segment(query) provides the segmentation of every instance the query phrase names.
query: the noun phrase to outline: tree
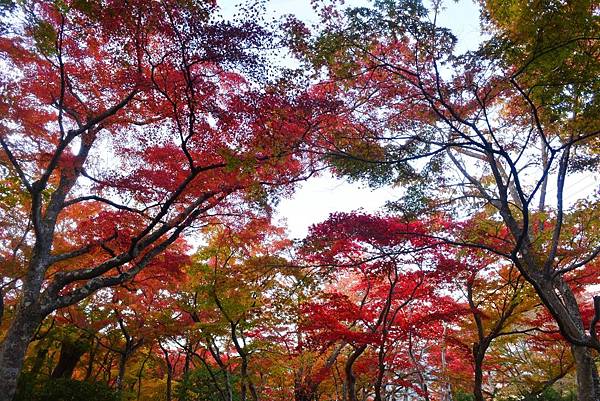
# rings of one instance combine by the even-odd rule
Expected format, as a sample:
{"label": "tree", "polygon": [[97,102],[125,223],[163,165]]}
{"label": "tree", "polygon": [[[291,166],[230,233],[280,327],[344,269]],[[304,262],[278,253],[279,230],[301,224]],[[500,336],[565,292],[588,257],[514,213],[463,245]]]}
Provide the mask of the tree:
{"label": "tree", "polygon": [[[315,115],[294,106],[310,100],[281,95],[274,85],[265,91],[241,73],[259,74],[260,57],[252,49],[261,48],[268,35],[253,16],[233,24],[212,18],[217,10],[215,2],[169,1],[164,2],[75,0],[55,2],[37,1],[20,2],[2,11],[11,24],[4,24],[0,44],[3,71],[0,77],[2,90],[0,136],[4,200],[2,215],[20,215],[20,221],[2,229],[4,262],[11,268],[3,271],[3,284],[10,283],[3,298],[12,303],[9,326],[0,346],[0,400],[11,400],[29,342],[43,319],[57,309],[77,303],[100,289],[128,282],[181,237],[190,226],[205,224],[224,216],[246,213],[243,204],[261,205],[277,194],[278,189],[308,175],[301,152],[305,140],[316,127]],[[10,241],[9,235],[23,240]]]}
{"label": "tree", "polygon": [[[501,223],[500,227],[508,236],[500,248],[460,232],[447,233],[444,240],[455,245],[487,249],[511,262],[531,285],[556,322],[564,338],[571,343],[576,368],[579,401],[599,399],[600,382],[591,350],[600,350],[596,329],[597,318],[584,327],[581,305],[569,281],[570,274],[589,265],[600,252],[594,224],[574,223],[585,213],[587,222],[598,222],[597,201],[568,210],[565,200],[565,186],[580,167],[595,158],[594,144],[598,136],[598,58],[600,23],[597,3],[584,1],[569,3],[541,2],[531,9],[528,2],[515,1],[506,9],[498,2],[482,2],[491,37],[478,51],[458,56],[454,49],[456,40],[449,30],[437,25],[438,1],[430,12],[418,1],[376,1],[372,7],[324,8],[323,30],[310,37],[294,21],[291,40],[300,55],[328,74],[320,88],[347,106],[323,151],[338,174],[369,181],[375,185],[391,182],[408,185],[405,198],[394,206],[408,214],[448,208],[461,215],[483,211],[478,217]],[[554,200],[550,198],[550,187],[556,188]]]}
{"label": "tree", "polygon": [[[324,288],[318,300],[306,301],[303,329],[313,348],[325,348],[333,344],[348,345],[344,367],[344,390],[348,401],[359,400],[359,370],[363,376],[362,395],[372,394],[374,400],[383,400],[402,389],[409,389],[428,401],[434,392],[444,393],[442,372],[428,373],[435,367],[431,359],[433,342],[442,340],[443,322],[451,324],[457,316],[464,313],[464,308],[447,295],[442,293],[439,278],[444,276],[436,273],[438,260],[443,253],[445,244],[434,238],[424,238],[424,234],[445,225],[435,219],[429,222],[408,221],[392,216],[378,216],[339,213],[332,216],[326,221],[314,226],[305,242],[304,253],[308,263],[318,267],[321,274]],[[432,376],[440,378],[436,384]]]}
{"label": "tree", "polygon": [[[194,319],[193,335],[200,340],[201,348],[196,354],[202,361],[201,371],[208,373],[211,378],[215,396],[224,401],[231,401],[237,393],[240,400],[283,399],[291,395],[287,384],[281,385],[275,372],[280,364],[289,362],[291,347],[290,311],[294,294],[298,289],[296,280],[301,274],[298,268],[293,268],[284,256],[291,246],[290,241],[284,237],[283,229],[272,226],[268,219],[255,219],[242,224],[212,227],[206,230],[208,243],[198,251],[189,269],[191,273],[186,292],[182,294],[182,309]],[[234,389],[234,377],[238,387]]]}
{"label": "tree", "polygon": [[[488,382],[501,371],[495,351],[499,343],[509,348],[512,342],[520,340],[519,335],[535,335],[538,330],[544,331],[533,318],[539,311],[540,303],[517,270],[513,265],[501,265],[504,261],[496,255],[480,249],[467,248],[442,256],[436,273],[446,277],[445,286],[454,296],[466,303],[469,314],[464,317],[449,334],[456,346],[470,351],[473,368],[473,379],[472,392],[475,400],[480,401],[495,397],[496,384],[485,385],[484,380]],[[504,359],[504,363],[519,366],[517,360]],[[521,366],[521,373],[530,371],[527,366]],[[477,222],[467,222],[463,227],[475,224]],[[494,377],[495,383],[499,381]]]}

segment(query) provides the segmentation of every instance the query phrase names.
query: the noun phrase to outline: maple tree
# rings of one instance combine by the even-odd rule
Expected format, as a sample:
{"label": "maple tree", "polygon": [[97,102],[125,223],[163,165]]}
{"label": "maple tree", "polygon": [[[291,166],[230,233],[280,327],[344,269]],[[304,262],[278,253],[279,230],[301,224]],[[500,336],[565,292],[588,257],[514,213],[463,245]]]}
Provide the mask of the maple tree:
{"label": "maple tree", "polygon": [[11,399],[27,347],[41,321],[54,311],[79,302],[100,289],[125,283],[155,262],[157,256],[179,241],[187,227],[243,212],[242,204],[262,204],[282,187],[309,175],[300,152],[306,138],[315,127],[315,112],[288,112],[296,101],[273,90],[260,89],[241,73],[255,74],[261,58],[252,49],[260,48],[270,34],[256,22],[248,19],[232,23],[212,18],[217,6],[212,2],[167,1],[163,2],[86,0],[57,2],[34,1],[15,4],[6,17],[14,22],[3,33],[0,43],[3,64],[0,139],[5,200],[3,237],[5,298],[14,303],[0,350],[0,399]]}
{"label": "maple tree", "polygon": [[[291,307],[290,303],[297,288],[294,284],[301,275],[298,269],[290,268],[289,263],[284,257],[286,251],[290,246],[289,240],[284,237],[282,229],[272,226],[266,219],[256,219],[240,227],[236,226],[218,227],[208,233],[208,245],[197,253],[191,267],[194,271],[193,278],[188,285],[193,295],[181,306],[195,323],[196,334],[202,339],[204,354],[208,353],[210,358],[204,357],[207,371],[211,369],[206,359],[226,376],[223,384],[213,380],[220,398],[225,401],[231,400],[234,389],[242,400],[250,399],[255,401],[266,396],[276,399],[278,395],[282,400],[286,396],[285,386],[270,381],[275,378],[264,368],[277,364],[277,356],[287,359],[291,333],[284,327],[289,323],[285,318]],[[230,377],[235,374],[238,378],[237,389],[233,388]]]}
{"label": "maple tree", "polygon": [[[321,88],[348,105],[324,152],[339,175],[368,180],[374,185],[391,183],[407,185],[407,194],[394,208],[410,215],[450,209],[462,214],[486,211],[478,217],[493,222],[499,221],[503,243],[489,243],[467,233],[445,233],[447,241],[456,245],[486,249],[511,262],[534,289],[573,348],[580,401],[598,399],[598,375],[592,354],[600,349],[594,320],[585,327],[581,308],[592,301],[578,299],[568,275],[593,263],[599,252],[596,230],[586,224],[571,224],[573,218],[586,212],[587,221],[596,222],[595,203],[567,209],[565,189],[575,172],[595,157],[594,144],[598,135],[598,4],[584,1],[566,5],[542,2],[532,10],[526,2],[513,2],[508,11],[498,2],[482,2],[483,17],[491,37],[476,51],[460,55],[455,50],[456,37],[449,30],[436,24],[437,5],[431,11],[418,1],[380,1],[369,7],[323,8],[323,29],[311,35],[294,20],[291,41],[297,52],[320,71],[325,68],[328,76]],[[573,29],[558,28],[564,18]],[[578,65],[568,73],[562,73],[570,65]],[[556,188],[552,200],[549,187]]]}
{"label": "maple tree", "polygon": [[[482,400],[497,397],[538,396],[571,373],[574,363],[552,319],[514,265],[508,264],[499,256],[481,249],[455,247],[440,237],[441,233],[458,229],[469,233],[478,222],[455,223],[437,218],[427,222],[408,222],[401,216],[373,216],[358,214],[337,214],[313,228],[305,243],[306,261],[316,268],[324,287],[317,296],[304,304],[305,322],[301,323],[303,348],[317,350],[326,359],[317,366],[310,379],[305,381],[298,400],[319,399],[317,390],[328,382],[340,380],[343,385],[336,393],[345,395],[343,399],[354,400],[370,396],[374,399],[385,399],[404,391],[426,399],[446,399],[459,391],[472,393],[475,400]],[[589,273],[574,287],[579,295],[584,295]],[[543,347],[548,347],[541,360],[525,359],[538,354]],[[488,243],[504,239],[488,232]],[[335,377],[333,366],[342,371],[339,378]]]}
{"label": "maple tree", "polygon": [[[507,365],[518,366],[517,362],[506,355],[499,356],[498,348],[510,349],[514,343],[527,343],[521,337],[525,335],[531,337],[553,333],[556,342],[558,331],[551,325],[544,329],[537,318],[541,310],[541,304],[514,265],[503,265],[503,261],[496,255],[484,251],[466,248],[454,254],[444,255],[441,259],[436,273],[446,278],[444,286],[462,301],[469,312],[458,325],[458,329],[449,331],[448,336],[452,339],[453,346],[471,354],[473,376],[472,390],[475,400],[483,400],[494,397],[499,383],[505,392],[513,383],[506,383],[497,375]],[[565,370],[560,363],[562,376],[568,372],[571,366]],[[531,380],[530,388],[538,384],[535,380]],[[521,391],[526,392],[528,387],[522,386]],[[525,371],[529,368],[523,367]]]}
{"label": "maple tree", "polygon": [[[283,22],[286,44],[262,18],[260,4],[245,4],[231,22],[220,17],[216,0],[31,0],[0,2],[0,401],[19,400],[91,399],[108,400],[343,401],[409,399],[428,401],[566,399],[575,389],[579,401],[598,400],[600,381],[595,361],[599,351],[600,298],[591,294],[599,283],[600,215],[596,193],[573,204],[568,184],[598,166],[599,4],[591,1],[480,1],[481,21],[486,37],[475,50],[459,55],[454,34],[438,24],[441,1],[425,6],[420,0],[376,0],[355,8],[334,0],[313,2],[321,23],[310,27],[290,16]],[[326,168],[350,180],[400,187],[401,197],[377,213],[336,213],[310,229],[308,237],[296,244],[273,219],[273,203],[292,192],[295,184]],[[275,66],[272,50],[279,45],[302,61],[296,70]]]}
{"label": "maple tree", "polygon": [[374,400],[384,400],[405,387],[427,399],[445,391],[441,374],[437,383],[433,383],[425,372],[432,364],[431,342],[442,340],[443,322],[450,323],[463,313],[463,308],[451,298],[438,291],[441,283],[434,274],[443,243],[432,237],[426,239],[423,234],[433,232],[437,222],[405,222],[398,218],[351,214],[335,214],[326,221],[314,227],[305,244],[309,263],[320,265],[326,280],[326,286],[320,300],[305,303],[306,322],[303,330],[314,347],[330,347],[335,344],[343,344],[348,350],[344,367],[344,387],[349,401],[359,400],[357,385],[359,378],[356,370],[367,377],[361,385],[363,397],[371,393]]}

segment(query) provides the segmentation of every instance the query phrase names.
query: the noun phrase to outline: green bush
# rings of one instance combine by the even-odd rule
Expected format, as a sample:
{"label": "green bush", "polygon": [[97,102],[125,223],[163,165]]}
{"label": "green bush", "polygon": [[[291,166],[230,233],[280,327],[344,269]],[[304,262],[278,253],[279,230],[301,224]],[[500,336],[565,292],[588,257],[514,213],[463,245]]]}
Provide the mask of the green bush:
{"label": "green bush", "polygon": [[238,392],[239,378],[236,374],[230,374],[228,378],[223,371],[215,371],[211,374],[204,368],[198,368],[188,373],[176,387],[175,391],[176,399],[183,401],[212,401],[219,398],[218,394],[219,388],[222,392],[226,387],[226,381],[228,379],[232,390],[233,401],[240,401],[240,396]]}
{"label": "green bush", "polygon": [[120,400],[119,394],[102,382],[88,382],[62,378],[59,379],[37,378],[27,374],[22,374],[19,380],[17,391],[14,401],[116,401]]}
{"label": "green bush", "polygon": [[454,395],[453,397],[454,401],[474,401],[475,398],[473,394],[469,392],[466,392],[462,390],[458,390]]}

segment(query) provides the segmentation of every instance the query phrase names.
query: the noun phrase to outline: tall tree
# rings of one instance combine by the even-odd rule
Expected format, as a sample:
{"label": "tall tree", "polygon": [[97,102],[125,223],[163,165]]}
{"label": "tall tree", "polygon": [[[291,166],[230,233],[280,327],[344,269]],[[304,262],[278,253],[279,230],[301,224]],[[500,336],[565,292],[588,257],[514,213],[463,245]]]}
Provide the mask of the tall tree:
{"label": "tall tree", "polygon": [[[20,262],[4,272],[3,283],[14,283],[3,296],[16,304],[0,348],[0,400],[11,400],[27,347],[41,321],[53,311],[77,303],[102,288],[127,283],[179,238],[188,227],[243,212],[242,204],[259,205],[275,195],[278,187],[305,177],[305,166],[300,151],[315,126],[315,113],[290,111],[293,105],[305,101],[278,94],[276,87],[265,91],[241,75],[246,72],[260,78],[260,65],[264,65],[254,50],[262,47],[268,35],[254,14],[233,24],[214,18],[217,8],[213,1],[113,1],[81,0],[50,2],[33,0],[15,3],[4,12],[0,51],[3,67],[0,79],[2,90],[0,132],[2,175],[6,195],[20,194],[2,206],[17,202],[16,208],[3,208],[3,215],[22,215],[19,224],[3,230],[5,260]],[[7,240],[6,233],[14,231],[17,241]]]}
{"label": "tall tree", "polygon": [[[271,225],[269,219],[256,219],[241,225],[211,227],[208,233],[209,243],[198,251],[190,268],[193,273],[187,285],[189,293],[183,296],[182,308],[195,320],[195,336],[200,337],[202,345],[211,358],[214,366],[206,366],[207,371],[212,368],[225,378],[224,383],[219,380],[212,380],[220,399],[232,401],[233,393],[238,394],[241,400],[256,400],[279,396],[283,398],[292,394],[286,384],[280,389],[275,376],[276,369],[266,368],[289,362],[292,342],[290,338],[292,331],[289,319],[295,293],[298,289],[297,278],[301,275],[299,269],[293,268],[284,256],[291,246],[282,229]],[[239,378],[238,388],[233,388],[232,378],[235,374]]]}
{"label": "tall tree", "polygon": [[308,263],[315,265],[323,276],[324,288],[318,299],[306,302],[304,330],[315,347],[322,348],[331,344],[347,344],[349,353],[345,353],[344,376],[345,401],[360,400],[358,366],[362,364],[363,394],[371,394],[374,400],[385,400],[400,389],[416,392],[426,400],[433,396],[432,387],[441,387],[431,379],[426,371],[434,369],[426,344],[442,340],[443,320],[450,324],[465,309],[439,289],[443,275],[436,273],[438,260],[446,245],[433,237],[424,239],[424,233],[433,233],[438,222],[405,221],[397,217],[339,213],[331,216],[328,220],[313,227],[305,242],[304,253]]}
{"label": "tall tree", "polygon": [[340,113],[338,128],[332,131],[328,149],[324,149],[337,173],[357,179],[367,179],[373,184],[395,183],[408,185],[405,198],[394,206],[408,213],[451,208],[459,214],[487,211],[480,218],[501,222],[509,237],[502,246],[490,245],[463,232],[447,233],[446,240],[457,245],[484,248],[512,262],[534,289],[559,326],[561,334],[571,343],[577,371],[580,401],[600,399],[600,384],[592,350],[600,350],[594,319],[591,326],[584,326],[580,304],[567,277],[574,271],[584,268],[600,254],[598,237],[588,224],[570,224],[584,212],[589,221],[598,221],[597,202],[586,205],[586,209],[568,211],[564,193],[576,170],[595,158],[594,144],[599,136],[598,89],[600,16],[597,2],[581,1],[566,3],[544,1],[531,8],[528,2],[514,1],[508,9],[498,2],[482,2],[484,20],[490,24],[491,38],[476,52],[460,55],[455,50],[456,39],[448,29],[437,25],[438,1],[429,11],[420,1],[375,1],[371,7],[346,8],[324,7],[323,30],[306,40],[306,28],[290,21],[292,43],[321,71],[325,66],[328,79],[319,87],[347,105],[346,113]]}

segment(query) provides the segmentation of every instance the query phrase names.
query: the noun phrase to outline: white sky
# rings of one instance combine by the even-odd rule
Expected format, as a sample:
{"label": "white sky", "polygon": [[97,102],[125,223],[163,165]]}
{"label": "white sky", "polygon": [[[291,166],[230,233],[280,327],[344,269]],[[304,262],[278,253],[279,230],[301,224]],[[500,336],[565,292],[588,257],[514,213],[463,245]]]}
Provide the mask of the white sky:
{"label": "white sky", "polygon": [[[324,173],[320,176],[314,177],[299,185],[295,193],[291,198],[282,200],[277,209],[277,219],[287,225],[290,237],[295,238],[304,238],[310,225],[323,221],[333,212],[347,212],[360,209],[370,212],[374,212],[381,208],[388,200],[394,200],[398,198],[399,188],[384,188],[372,190],[365,186],[358,183],[349,183],[333,177],[329,173]],[[479,27],[479,12],[475,3],[470,0],[460,0],[456,2],[447,0],[444,5],[445,9],[438,17],[438,24],[449,27],[458,38],[458,50],[463,51],[476,48],[480,40],[481,35]],[[280,17],[287,14],[292,14],[309,24],[316,23],[317,19],[309,0],[268,0],[266,4],[266,20]],[[234,14],[239,1],[231,0],[224,0],[219,2],[222,14],[226,17]],[[365,0],[346,0],[344,5],[353,6],[367,4]]]}
{"label": "white sky", "polygon": [[[398,199],[400,188],[384,188],[372,190],[365,186],[357,183],[349,183],[325,173],[320,176],[314,177],[299,185],[295,193],[291,198],[282,200],[277,209],[277,218],[286,224],[291,238],[303,238],[311,225],[322,221],[335,211],[346,212],[362,209],[368,212],[376,212],[389,200]],[[476,49],[482,37],[480,31],[478,6],[471,0],[444,0],[444,9],[438,17],[438,25],[445,26],[451,29],[458,39],[457,50],[461,52]],[[310,0],[267,0],[266,7],[267,12],[266,19],[277,18],[287,14],[293,14],[309,24],[317,22],[317,18],[310,4]],[[566,183],[565,202],[568,206],[577,200],[590,194],[598,181],[590,173],[572,176],[571,181]],[[223,16],[231,16],[235,11],[236,0],[223,0],[219,2]],[[366,4],[366,0],[346,0],[345,5],[352,6]],[[553,195],[550,187],[548,196]]]}
{"label": "white sky", "polygon": [[[343,180],[335,178],[325,172],[321,176],[312,178],[300,185],[292,198],[281,200],[278,209],[278,217],[286,222],[291,238],[304,238],[310,225],[323,221],[332,213],[337,211],[346,212],[361,209],[370,212],[374,212],[381,208],[387,201],[397,199],[399,194],[399,188],[384,188],[372,190],[365,186],[357,183],[349,183]],[[438,24],[450,27],[458,39],[458,50],[463,51],[476,48],[481,36],[479,26],[479,12],[475,3],[469,0],[461,0],[458,2],[446,1],[445,9],[438,19]],[[267,19],[291,13],[309,24],[317,22],[317,18],[312,9],[309,0],[270,0],[267,4]],[[235,1],[227,0],[221,3],[224,15],[229,15],[234,9]],[[346,0],[345,5],[357,5],[366,4],[363,0]]]}

